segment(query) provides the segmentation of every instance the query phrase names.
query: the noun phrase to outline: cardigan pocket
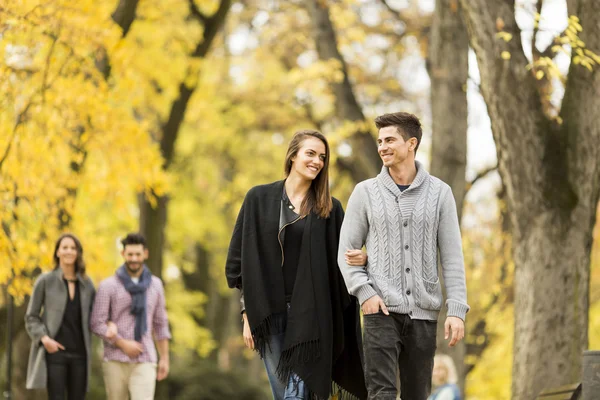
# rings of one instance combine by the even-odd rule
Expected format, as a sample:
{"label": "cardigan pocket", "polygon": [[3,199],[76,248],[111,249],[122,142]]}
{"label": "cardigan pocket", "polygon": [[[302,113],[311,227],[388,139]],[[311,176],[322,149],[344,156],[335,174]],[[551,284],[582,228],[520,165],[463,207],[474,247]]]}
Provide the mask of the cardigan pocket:
{"label": "cardigan pocket", "polygon": [[438,311],[441,309],[442,301],[442,292],[439,277],[435,276],[433,280],[428,280],[421,277],[421,285],[416,285],[417,289],[417,295],[415,299],[415,303],[421,308],[427,310],[431,310]]}

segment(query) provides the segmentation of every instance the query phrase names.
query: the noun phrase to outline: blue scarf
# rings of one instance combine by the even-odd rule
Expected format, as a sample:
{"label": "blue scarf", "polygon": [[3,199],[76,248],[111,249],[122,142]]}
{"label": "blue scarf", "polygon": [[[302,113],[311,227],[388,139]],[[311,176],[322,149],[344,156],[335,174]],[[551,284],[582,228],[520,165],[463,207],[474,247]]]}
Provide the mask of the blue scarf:
{"label": "blue scarf", "polygon": [[144,264],[142,273],[140,276],[139,283],[134,283],[128,273],[125,265],[123,265],[117,269],[116,274],[126,289],[130,294],[132,298],[131,308],[131,312],[135,317],[135,325],[134,336],[136,341],[140,342],[142,337],[147,331],[147,324],[146,305],[147,307],[146,294],[147,290],[151,283],[152,279],[152,275],[149,269]]}

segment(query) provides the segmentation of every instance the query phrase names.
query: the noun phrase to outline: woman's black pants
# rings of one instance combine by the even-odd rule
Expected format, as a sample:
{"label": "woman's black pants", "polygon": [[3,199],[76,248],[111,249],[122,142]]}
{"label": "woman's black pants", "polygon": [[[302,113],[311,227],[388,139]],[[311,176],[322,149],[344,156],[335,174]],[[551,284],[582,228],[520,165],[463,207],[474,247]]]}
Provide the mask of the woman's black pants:
{"label": "woman's black pants", "polygon": [[86,394],[87,380],[87,363],[86,356],[62,351],[51,354],[46,354],[47,370],[47,387],[49,400],[84,400]]}

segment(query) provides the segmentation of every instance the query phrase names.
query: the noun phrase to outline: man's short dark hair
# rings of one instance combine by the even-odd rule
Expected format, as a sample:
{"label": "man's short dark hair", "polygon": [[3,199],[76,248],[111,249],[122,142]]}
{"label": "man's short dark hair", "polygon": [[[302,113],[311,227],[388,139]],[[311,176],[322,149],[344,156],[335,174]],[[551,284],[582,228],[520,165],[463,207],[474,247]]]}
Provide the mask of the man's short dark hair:
{"label": "man's short dark hair", "polygon": [[126,237],[121,240],[124,249],[127,245],[143,245],[144,249],[146,249],[147,248],[146,241],[143,235],[139,233],[129,233]]}
{"label": "man's short dark hair", "polygon": [[404,112],[397,112],[382,115],[377,117],[375,120],[376,127],[380,129],[391,126],[396,127],[397,131],[402,137],[406,141],[413,137],[417,138],[417,144],[415,148],[415,153],[420,144],[422,136],[422,130],[420,121],[415,115]]}

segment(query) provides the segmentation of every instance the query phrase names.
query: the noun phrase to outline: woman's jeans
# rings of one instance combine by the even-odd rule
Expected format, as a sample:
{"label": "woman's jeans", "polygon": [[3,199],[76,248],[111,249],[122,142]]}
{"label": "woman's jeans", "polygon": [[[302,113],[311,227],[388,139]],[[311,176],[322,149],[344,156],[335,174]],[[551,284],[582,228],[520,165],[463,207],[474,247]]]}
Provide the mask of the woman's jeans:
{"label": "woman's jeans", "polygon": [[49,400],[83,400],[86,394],[87,380],[87,367],[86,356],[61,351],[51,354],[46,354],[47,372],[47,387]]}
{"label": "woman's jeans", "polygon": [[279,380],[276,374],[276,370],[278,365],[282,350],[285,334],[281,333],[282,334],[272,335],[269,340],[269,346],[267,346],[264,357],[264,361],[274,400],[296,400],[305,399],[305,384],[294,372],[290,377],[286,385]]}

